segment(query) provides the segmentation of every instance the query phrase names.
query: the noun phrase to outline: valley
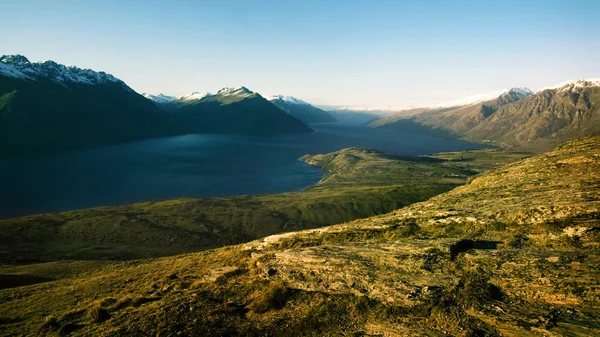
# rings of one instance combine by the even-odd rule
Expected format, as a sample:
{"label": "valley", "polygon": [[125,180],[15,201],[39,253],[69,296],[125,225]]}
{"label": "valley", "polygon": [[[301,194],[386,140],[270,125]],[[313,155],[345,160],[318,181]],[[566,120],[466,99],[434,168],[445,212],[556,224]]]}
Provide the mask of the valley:
{"label": "valley", "polygon": [[131,204],[123,206],[92,208],[61,213],[36,215],[0,221],[0,237],[5,248],[0,254],[0,261],[5,264],[26,263],[66,259],[83,260],[126,260],[185,253],[239,243],[278,233],[335,224],[388,212],[444,192],[464,183],[468,177],[531,154],[490,150],[479,150],[422,157],[405,157],[391,156],[372,150],[350,148],[323,155],[305,155],[301,160],[322,169],[325,173],[320,183],[299,192],[254,196],[239,196],[227,198],[178,199]]}
{"label": "valley", "polygon": [[0,336],[95,337],[584,337],[600,336],[600,46],[598,39],[599,2],[586,0],[420,1],[246,1],[78,1],[30,0],[1,2],[0,67]]}
{"label": "valley", "polygon": [[[404,160],[357,148],[303,159],[333,172],[314,188],[301,193],[309,194],[332,183],[339,191],[356,180],[376,186],[394,179],[407,179],[413,183],[427,182],[432,169],[439,170],[434,176],[450,184],[461,184],[465,170],[493,170],[469,179],[467,184],[424,201],[384,214],[328,227],[276,235],[247,243],[197,253],[127,262],[65,261],[3,267],[2,278],[43,283],[0,290],[3,334],[26,333],[85,335],[199,334],[218,335],[234,334],[309,335],[355,334],[370,335],[483,335],[487,336],[556,334],[593,335],[600,327],[598,320],[597,245],[598,240],[600,137],[589,137],[562,145],[556,150],[500,166],[525,155],[492,150],[468,151],[412,160],[407,167]],[[48,225],[65,234],[78,227],[73,219],[88,219],[115,211],[108,208],[48,216]],[[36,228],[40,221],[27,225],[28,218],[22,218],[17,228]],[[15,242],[49,235],[37,230]],[[164,205],[182,215],[178,205],[187,201],[176,201]],[[133,205],[128,210],[157,207],[160,203]],[[403,173],[393,179],[391,168]],[[369,172],[362,179],[356,172]],[[138,211],[136,220],[145,217]]]}

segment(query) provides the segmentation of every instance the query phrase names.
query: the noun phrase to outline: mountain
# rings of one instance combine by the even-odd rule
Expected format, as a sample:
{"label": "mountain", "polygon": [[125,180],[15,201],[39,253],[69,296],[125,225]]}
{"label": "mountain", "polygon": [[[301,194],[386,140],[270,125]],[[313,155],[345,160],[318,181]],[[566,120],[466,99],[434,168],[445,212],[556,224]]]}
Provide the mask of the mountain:
{"label": "mountain", "polygon": [[161,93],[162,94],[155,95],[147,93],[142,93],[142,95],[148,99],[153,101],[159,104],[164,104],[172,101],[176,99],[176,97],[172,96],[165,95]]}
{"label": "mountain", "polygon": [[307,124],[313,123],[334,122],[338,120],[330,114],[304,101],[290,96],[277,95],[268,97],[267,100],[274,104],[282,110]]}
{"label": "mountain", "polygon": [[203,93],[194,93],[180,97],[169,102],[162,104],[165,110],[169,111],[175,120],[186,128],[188,133],[231,133],[254,134],[275,134],[312,132],[312,130],[301,121],[283,111],[257,93],[255,93],[244,87],[236,88],[223,88],[215,94]]}
{"label": "mountain", "polygon": [[75,67],[61,65],[51,61],[33,63],[22,55],[5,55],[0,58],[0,152],[11,152],[18,153],[34,151],[74,149],[112,144],[134,140],[175,134],[176,130],[165,112],[126,85],[123,81],[109,74]]}
{"label": "mountain", "polygon": [[403,131],[417,131],[429,133],[434,133],[439,135],[455,137],[460,136],[474,127],[490,116],[501,107],[533,94],[532,91],[526,88],[514,88],[492,93],[474,96],[437,106],[411,109],[402,111],[381,117],[369,124],[375,127],[388,127]]}
{"label": "mountain", "polygon": [[493,140],[523,147],[540,148],[546,149],[568,140],[595,134],[600,134],[600,78],[596,79],[582,80],[564,82],[552,88],[543,89],[530,96],[502,107],[490,116],[464,134],[465,138],[477,140]]}
{"label": "mountain", "polygon": [[54,151],[94,147],[150,138],[195,133],[281,134],[286,133],[311,132],[310,128],[300,121],[284,112],[257,94],[250,92],[247,88],[224,89],[215,95],[204,93],[195,93],[177,98],[165,95],[138,94],[121,80],[109,74],[88,69],[62,65],[52,61],[32,62],[22,55],[5,55],[0,58],[0,152],[18,153],[44,151]]}
{"label": "mountain", "polygon": [[600,134],[600,79],[566,81],[551,88],[546,88],[534,93],[526,88],[514,88],[503,92],[493,99],[488,95],[481,96],[474,102],[464,102],[457,106],[447,105],[435,107],[414,109],[382,117],[370,124],[375,127],[388,127],[404,131],[412,131],[429,132],[448,137],[457,137],[474,141],[488,141],[537,150],[546,150],[564,141],[588,135]]}

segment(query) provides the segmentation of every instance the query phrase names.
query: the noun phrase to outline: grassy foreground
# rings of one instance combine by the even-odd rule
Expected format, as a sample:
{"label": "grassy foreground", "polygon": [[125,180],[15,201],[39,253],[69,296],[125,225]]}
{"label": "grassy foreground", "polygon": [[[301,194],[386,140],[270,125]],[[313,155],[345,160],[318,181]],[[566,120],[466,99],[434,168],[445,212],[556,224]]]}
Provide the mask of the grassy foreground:
{"label": "grassy foreground", "polygon": [[524,156],[524,154],[488,150],[443,154],[439,157],[403,158],[389,156],[373,151],[351,148],[325,155],[305,156],[302,160],[321,167],[325,173],[323,181],[311,188],[298,192],[259,196],[245,196],[224,198],[184,199],[142,203],[115,207],[103,207],[52,214],[44,214],[0,221],[0,263],[15,264],[62,260],[124,260],[180,254],[245,242],[276,233],[319,227],[385,213],[447,191],[464,183],[467,177],[502,162]]}
{"label": "grassy foreground", "polygon": [[447,336],[592,336],[600,334],[600,194],[600,137],[590,137],[563,145],[554,151],[528,158],[475,177],[465,185],[425,201],[385,214],[334,226],[275,235],[248,243],[190,254],[125,262],[75,261],[4,267],[4,276],[50,278],[54,280],[0,290],[0,335],[141,336],[230,336]]}

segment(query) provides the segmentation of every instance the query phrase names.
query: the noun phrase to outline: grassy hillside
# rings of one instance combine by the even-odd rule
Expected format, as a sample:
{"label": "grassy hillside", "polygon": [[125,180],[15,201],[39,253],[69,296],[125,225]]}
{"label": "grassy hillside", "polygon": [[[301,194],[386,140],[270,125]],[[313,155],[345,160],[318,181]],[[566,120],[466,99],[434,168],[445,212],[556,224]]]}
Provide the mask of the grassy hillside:
{"label": "grassy hillside", "polygon": [[[330,227],[276,235],[244,244],[191,254],[121,263],[84,261],[51,263],[3,268],[3,277],[38,283],[32,285],[0,290],[0,334],[57,334],[109,336],[132,335],[234,335],[319,336],[327,335],[384,336],[591,336],[600,334],[600,254],[600,195],[600,137],[590,137],[563,145],[554,151],[519,161],[473,178],[468,184],[420,203],[386,214]],[[327,178],[342,184],[348,180],[331,175]],[[336,162],[336,158],[324,156],[313,160]]]}
{"label": "grassy hillside", "polygon": [[500,162],[521,157],[525,154],[508,154],[491,150],[473,151],[471,158],[444,160],[437,158],[402,158],[387,156],[379,152],[357,149],[346,149],[326,155],[304,156],[303,160],[322,167],[326,173],[323,181],[316,186],[300,192],[273,195],[202,199],[182,199],[144,203],[115,207],[104,207],[53,214],[37,215],[0,221],[0,262],[12,264],[70,259],[97,260],[122,260],[178,254],[244,242],[280,232],[325,226],[388,212],[449,190],[465,182],[466,178],[489,166],[489,156],[498,158]]}

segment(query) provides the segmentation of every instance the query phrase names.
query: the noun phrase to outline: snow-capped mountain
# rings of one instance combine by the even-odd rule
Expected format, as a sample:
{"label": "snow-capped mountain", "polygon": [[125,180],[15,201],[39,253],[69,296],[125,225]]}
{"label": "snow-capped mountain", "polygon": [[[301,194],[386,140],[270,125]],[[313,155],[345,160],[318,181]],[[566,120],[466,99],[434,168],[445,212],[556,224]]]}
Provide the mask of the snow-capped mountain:
{"label": "snow-capped mountain", "polygon": [[38,62],[30,62],[26,57],[19,55],[0,56],[0,128],[0,152],[13,152],[58,151],[67,149],[86,148],[149,138],[181,134],[181,130],[166,112],[131,89],[122,81],[111,75],[101,72],[58,64],[52,61]]}
{"label": "snow-capped mountain", "polygon": [[514,87],[516,88],[505,89],[487,93],[474,95],[458,99],[443,103],[426,106],[417,107],[413,106],[362,106],[358,105],[354,106],[343,106],[336,109],[338,111],[342,111],[363,112],[375,114],[386,115],[397,112],[401,112],[413,109],[433,109],[455,107],[477,104],[494,99],[506,94],[512,94],[519,98],[526,97],[535,93],[530,89],[525,87]]}
{"label": "snow-capped mountain", "polygon": [[408,109],[383,116],[370,123],[371,126],[380,127],[384,126],[393,128],[404,131],[409,131],[420,128],[420,131],[431,132],[437,135],[452,136],[463,134],[479,124],[502,107],[508,104],[519,101],[526,97],[533,95],[533,91],[527,88],[511,88],[484,94],[481,94],[459,99],[439,105]]}
{"label": "snow-capped mountain", "polygon": [[109,82],[122,84],[125,85],[125,83],[112,75],[103,72],[99,72],[89,69],[82,69],[75,66],[70,66],[59,64],[53,61],[37,62],[30,62],[25,56],[19,55],[3,55],[0,59],[0,74],[16,79],[27,80],[49,80],[63,85],[72,84],[79,84],[96,85]]}
{"label": "snow-capped mountain", "polygon": [[505,94],[513,94],[520,99],[520,98],[532,95],[535,93],[530,89],[525,87],[515,87],[513,88],[500,90],[483,94],[474,95],[440,104],[436,105],[430,106],[430,108],[444,108],[476,104],[487,101],[495,99]]}
{"label": "snow-capped mountain", "polygon": [[453,101],[433,107],[425,107],[411,110],[380,118],[369,125],[376,127],[387,127],[402,131],[411,132],[417,130],[445,136],[465,138],[470,140],[499,142],[524,147],[544,149],[556,146],[560,142],[590,134],[600,134],[600,115],[597,109],[600,104],[600,78],[590,78],[579,80],[571,80],[534,92],[526,88],[515,88]]}
{"label": "snow-capped mountain", "polygon": [[255,93],[251,91],[247,88],[243,86],[240,87],[230,88],[229,87],[223,88],[218,91],[216,95],[221,96],[233,96],[237,97],[242,98],[248,97],[255,94]]}
{"label": "snow-capped mountain", "polygon": [[186,95],[181,96],[176,98],[177,100],[186,101],[190,101],[199,100],[209,96],[210,96],[214,95],[208,92],[193,92]]}
{"label": "snow-capped mountain", "polygon": [[215,94],[199,93],[194,93],[180,97],[160,106],[170,113],[173,117],[179,120],[190,129],[189,133],[227,133],[260,134],[303,133],[313,131],[298,119],[294,118],[258,94],[245,87],[238,87],[234,88],[223,88]]}
{"label": "snow-capped mountain", "polygon": [[282,110],[294,117],[308,124],[313,123],[334,122],[338,120],[330,114],[314,106],[307,102],[291,96],[279,95],[273,95],[275,96],[270,96],[266,99]]}
{"label": "snow-capped mountain", "polygon": [[155,95],[147,93],[142,93],[143,96],[157,103],[163,104],[174,100],[177,97],[165,95],[161,93],[157,95]]}
{"label": "snow-capped mountain", "polygon": [[287,103],[294,104],[298,104],[311,105],[305,101],[299,99],[291,96],[279,95],[272,95],[274,96],[270,96],[266,97],[267,100],[272,101],[280,100]]}
{"label": "snow-capped mountain", "polygon": [[600,78],[589,78],[585,79],[575,80],[570,80],[562,82],[556,85],[540,89],[538,92],[548,90],[559,89],[559,91],[562,91],[577,88],[582,88],[589,87],[600,86]]}

